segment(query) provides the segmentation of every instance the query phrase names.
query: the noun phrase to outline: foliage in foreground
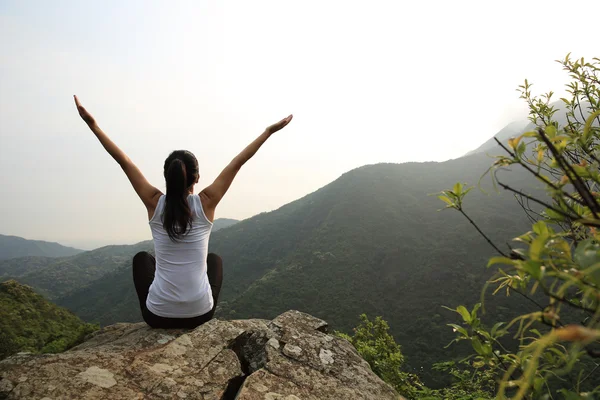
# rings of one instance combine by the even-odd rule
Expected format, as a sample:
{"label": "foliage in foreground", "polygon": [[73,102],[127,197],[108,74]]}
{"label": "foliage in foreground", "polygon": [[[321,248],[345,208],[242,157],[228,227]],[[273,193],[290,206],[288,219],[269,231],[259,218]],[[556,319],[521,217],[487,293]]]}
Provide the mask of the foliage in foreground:
{"label": "foliage in foreground", "polygon": [[404,361],[404,357],[401,352],[401,348],[390,334],[387,322],[382,317],[377,316],[374,321],[369,320],[365,313],[360,316],[361,321],[359,325],[353,329],[353,335],[351,336],[337,331],[336,334],[352,343],[358,352],[369,364],[374,373],[387,383],[394,387],[398,392],[411,397],[423,386],[418,377],[402,370]]}
{"label": "foliage in foreground", "polygon": [[[551,103],[552,92],[536,97],[531,95],[531,85],[526,81],[520,88],[521,96],[528,104],[534,129],[510,140],[507,147],[498,140],[506,155],[497,156],[489,171],[498,186],[513,193],[525,211],[524,217],[532,221],[532,229],[516,238],[517,248],[502,249],[490,240],[467,214],[463,202],[470,189],[458,183],[450,190],[443,191],[439,197],[450,208],[457,210],[485,237],[499,255],[489,260],[488,266],[499,266],[495,275],[485,286],[497,293],[521,297],[530,310],[505,324],[501,322],[487,328],[477,316],[478,305],[470,311],[462,305],[455,309],[461,320],[461,324],[449,324],[457,334],[455,341],[469,341],[475,353],[468,358],[471,370],[489,374],[498,381],[497,398],[597,398],[600,394],[600,194],[600,59],[587,62],[583,59],[573,61],[568,55],[561,63],[571,79],[567,85],[568,97],[561,100],[567,116],[561,117],[557,106]],[[505,183],[498,172],[506,167],[523,168],[536,178],[546,190],[547,196],[534,196]]]}
{"label": "foliage in foreground", "polygon": [[0,359],[20,351],[51,353],[61,352],[81,342],[86,335],[98,329],[97,325],[87,324],[67,310],[50,303],[28,286],[22,285],[12,279],[11,281],[0,283]]}
{"label": "foliage in foreground", "polygon": [[417,375],[407,372],[403,370],[404,358],[401,349],[389,332],[389,325],[378,315],[372,322],[365,314],[361,314],[361,323],[353,329],[353,336],[336,331],[336,334],[352,343],[359,353],[369,364],[374,373],[393,387],[397,391],[408,398],[431,399],[465,400],[470,399],[491,399],[495,385],[493,378],[490,374],[478,371],[472,372],[462,368],[455,362],[438,363],[433,368],[439,371],[443,371],[453,378],[452,386],[439,390],[433,390],[426,387]]}

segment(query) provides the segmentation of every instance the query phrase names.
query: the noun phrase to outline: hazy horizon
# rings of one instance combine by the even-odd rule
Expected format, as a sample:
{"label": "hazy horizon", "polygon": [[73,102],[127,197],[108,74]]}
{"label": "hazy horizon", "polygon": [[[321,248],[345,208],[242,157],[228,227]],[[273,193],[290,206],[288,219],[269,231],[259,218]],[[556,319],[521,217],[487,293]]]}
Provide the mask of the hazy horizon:
{"label": "hazy horizon", "polygon": [[119,168],[80,119],[71,98],[76,93],[109,136],[131,157],[154,185],[163,190],[162,164],[170,151],[183,147],[194,152],[199,159],[201,176],[197,191],[212,182],[221,169],[268,125],[293,112],[294,122],[273,137],[243,169],[218,209],[216,217],[243,219],[278,208],[323,186],[355,167],[383,162],[440,161],[456,158],[479,146],[509,122],[526,118],[527,108],[515,89],[527,77],[537,95],[552,89],[558,101],[568,77],[555,61],[572,52],[573,57],[597,57],[593,24],[578,24],[576,39],[556,29],[570,12],[600,10],[600,4],[592,1],[482,3],[477,1],[412,3],[384,1],[366,3],[309,1],[291,4],[276,1],[182,2],[109,1],[98,3],[67,1],[0,1],[0,136],[3,198],[1,234],[55,242],[88,250],[106,244],[134,243],[151,238],[145,209]]}

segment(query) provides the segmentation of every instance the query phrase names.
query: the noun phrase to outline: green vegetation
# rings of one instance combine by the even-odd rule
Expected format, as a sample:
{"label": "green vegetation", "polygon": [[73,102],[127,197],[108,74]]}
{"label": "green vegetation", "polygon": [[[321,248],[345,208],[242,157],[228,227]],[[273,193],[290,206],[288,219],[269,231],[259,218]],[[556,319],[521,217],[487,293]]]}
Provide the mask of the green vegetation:
{"label": "green vegetation", "polygon": [[82,250],[64,246],[57,243],[35,240],[28,240],[20,237],[3,235],[0,234],[0,260],[22,257],[32,256],[55,257],[64,257],[74,255],[82,252]]}
{"label": "green vegetation", "polygon": [[[515,247],[503,252],[478,226],[477,218],[469,218],[470,209],[464,199],[470,189],[458,183],[450,190],[443,191],[439,198],[450,208],[457,210],[475,226],[499,255],[489,260],[488,267],[500,265],[494,277],[487,282],[485,290],[519,297],[527,307],[510,321],[490,313],[497,322],[491,326],[482,322],[477,315],[480,303],[470,311],[462,305],[453,310],[460,316],[460,324],[449,324],[457,334],[455,342],[469,342],[474,352],[468,359],[471,371],[488,374],[498,381],[497,398],[504,398],[597,398],[600,394],[600,239],[600,192],[600,58],[587,63],[584,59],[573,60],[568,56],[560,62],[571,78],[567,88],[569,96],[561,100],[566,108],[566,118],[559,120],[554,117],[558,110],[551,102],[552,92],[536,97],[531,94],[531,85],[526,81],[520,88],[521,96],[529,106],[533,129],[510,140],[506,146],[499,142],[506,154],[497,157],[489,172],[497,185],[517,197],[532,225],[531,229],[515,238]],[[542,197],[526,193],[509,184],[496,172],[508,166],[518,166],[537,179],[546,190],[547,195]],[[509,344],[504,339],[511,336],[518,340]]]}
{"label": "green vegetation", "polygon": [[50,353],[61,352],[81,342],[86,335],[96,330],[98,326],[85,323],[69,311],[52,304],[36,293],[29,287],[11,280],[0,284],[0,359],[4,358],[19,351]]}
{"label": "green vegetation", "polygon": [[[353,336],[336,331],[337,335],[351,342],[360,354],[370,365],[374,373],[392,386],[401,394],[408,398],[457,400],[478,399],[493,399],[495,386],[494,376],[486,371],[474,371],[474,373],[463,368],[459,368],[455,362],[448,362],[435,364],[434,369],[448,373],[452,378],[452,383],[447,387],[437,390],[430,389],[423,384],[417,375],[404,370],[404,357],[401,352],[401,348],[390,335],[388,323],[379,316],[371,322],[366,315],[360,315],[361,323],[353,329]],[[460,364],[470,365],[464,362]]]}
{"label": "green vegetation", "polygon": [[[327,320],[337,330],[350,332],[359,313],[382,316],[371,323],[367,318],[350,339],[378,373],[409,396],[435,398],[487,398],[491,392],[501,397],[537,398],[550,393],[555,398],[594,396],[598,386],[600,253],[600,205],[598,201],[600,180],[600,103],[596,62],[588,63],[566,59],[563,64],[574,81],[568,86],[573,98],[562,100],[566,116],[562,119],[549,94],[541,98],[532,97],[528,82],[520,88],[532,111],[530,131],[506,141],[498,141],[507,154],[493,159],[480,152],[442,163],[379,164],[355,169],[314,193],[269,213],[263,213],[213,234],[210,249],[224,258],[225,278],[218,318],[271,318],[289,309],[298,309]],[[25,275],[43,289],[64,294],[59,301],[87,319],[107,324],[140,318],[129,267],[132,251],[119,263],[84,260],[92,266],[111,265],[92,277],[79,278],[87,269],[82,267],[73,274],[74,285],[65,285],[67,274],[58,276],[59,291],[45,282],[61,267],[49,271],[42,280],[30,271]],[[440,201],[430,194],[457,181],[463,182],[439,194],[448,207],[459,212],[435,213]],[[488,265],[501,265],[495,276],[485,267],[494,251],[499,254]],[[481,180],[481,190],[469,190],[487,169],[492,179]],[[389,337],[387,320],[395,338]],[[427,387],[414,378],[417,373]],[[507,245],[516,236],[517,244]],[[109,250],[102,257],[111,258]]]}
{"label": "green vegetation", "polygon": [[374,373],[392,386],[400,393],[406,396],[414,397],[419,392],[425,388],[416,375],[403,371],[404,357],[401,352],[401,348],[390,334],[387,322],[380,317],[376,317],[374,321],[370,321],[366,315],[362,314],[360,317],[361,321],[360,325],[353,329],[353,336],[340,332],[336,332],[337,335],[349,341],[356,348],[358,352],[369,364]]}

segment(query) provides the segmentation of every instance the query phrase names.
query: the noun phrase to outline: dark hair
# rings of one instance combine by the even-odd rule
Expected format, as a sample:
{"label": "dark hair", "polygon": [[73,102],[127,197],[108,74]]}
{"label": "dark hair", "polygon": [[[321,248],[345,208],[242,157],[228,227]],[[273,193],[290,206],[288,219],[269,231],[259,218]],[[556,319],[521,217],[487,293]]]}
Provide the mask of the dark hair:
{"label": "dark hair", "polygon": [[197,182],[199,175],[199,171],[197,159],[191,152],[184,150],[176,150],[171,153],[164,162],[164,175],[166,182],[166,199],[163,216],[163,226],[167,232],[171,240],[176,241],[180,239],[187,231],[191,227],[192,221],[192,213],[187,200],[188,190],[191,186]]}

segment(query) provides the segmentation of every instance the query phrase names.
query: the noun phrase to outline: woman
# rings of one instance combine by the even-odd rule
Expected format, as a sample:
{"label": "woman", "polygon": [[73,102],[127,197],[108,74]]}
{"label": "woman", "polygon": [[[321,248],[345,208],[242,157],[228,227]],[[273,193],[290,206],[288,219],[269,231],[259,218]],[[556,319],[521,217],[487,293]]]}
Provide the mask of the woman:
{"label": "woman", "polygon": [[215,311],[222,282],[222,259],[214,254],[208,254],[208,245],[216,208],[227,191],[240,168],[251,158],[271,135],[285,127],[292,120],[292,115],[270,126],[227,165],[214,182],[196,195],[192,194],[199,177],[198,161],[191,152],[183,150],[173,151],[164,162],[164,175],[166,182],[166,195],[151,185],[136,166],[98,126],[94,118],[79,102],[78,97],[74,96],[78,112],[106,150],[122,168],[136,192],[146,207],[154,244],[156,259],[146,252],[140,252],[133,258],[133,278],[143,317],[147,324],[154,328],[195,328],[211,319]]}

